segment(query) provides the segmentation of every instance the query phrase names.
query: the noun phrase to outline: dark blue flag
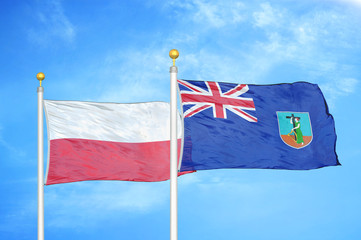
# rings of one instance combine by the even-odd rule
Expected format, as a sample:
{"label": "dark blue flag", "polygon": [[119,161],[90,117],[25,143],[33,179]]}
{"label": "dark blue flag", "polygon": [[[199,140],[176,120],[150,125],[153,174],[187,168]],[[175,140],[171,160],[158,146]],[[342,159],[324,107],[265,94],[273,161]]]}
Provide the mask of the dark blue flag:
{"label": "dark blue flag", "polygon": [[318,85],[304,82],[299,82],[291,84],[257,85],[236,84],[216,82],[178,80],[178,84],[182,102],[184,126],[184,143],[182,161],[180,171],[228,168],[247,168],[303,170],[340,165],[335,149],[336,136],[333,116],[329,114],[327,105],[323,95]]}

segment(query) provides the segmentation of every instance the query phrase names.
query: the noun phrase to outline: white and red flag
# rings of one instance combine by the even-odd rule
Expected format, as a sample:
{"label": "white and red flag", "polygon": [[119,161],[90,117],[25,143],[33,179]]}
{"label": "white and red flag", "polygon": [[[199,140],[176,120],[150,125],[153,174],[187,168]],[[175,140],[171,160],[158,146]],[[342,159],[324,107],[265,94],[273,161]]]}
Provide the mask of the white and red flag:
{"label": "white and red flag", "polygon": [[[46,185],[89,180],[109,180],[142,181],[147,182],[168,180],[170,176],[170,169],[169,165],[170,153],[170,108],[168,103],[162,102],[153,102],[126,104],[112,103],[104,103],[73,101],[58,101],[44,100],[45,112],[47,120],[49,145],[48,164]],[[180,141],[182,130],[179,117],[178,132],[178,144],[180,147]]]}

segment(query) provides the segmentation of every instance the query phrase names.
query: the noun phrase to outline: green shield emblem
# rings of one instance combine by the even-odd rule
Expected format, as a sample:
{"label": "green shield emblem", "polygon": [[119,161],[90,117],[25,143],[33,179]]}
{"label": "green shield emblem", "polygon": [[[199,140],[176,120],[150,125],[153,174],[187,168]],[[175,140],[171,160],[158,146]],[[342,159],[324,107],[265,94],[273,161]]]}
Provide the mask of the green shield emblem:
{"label": "green shield emblem", "polygon": [[279,134],[284,143],[289,146],[298,149],[308,146],[312,141],[313,136],[312,132],[312,128],[310,118],[308,112],[282,112],[280,110],[277,114],[279,130]]}

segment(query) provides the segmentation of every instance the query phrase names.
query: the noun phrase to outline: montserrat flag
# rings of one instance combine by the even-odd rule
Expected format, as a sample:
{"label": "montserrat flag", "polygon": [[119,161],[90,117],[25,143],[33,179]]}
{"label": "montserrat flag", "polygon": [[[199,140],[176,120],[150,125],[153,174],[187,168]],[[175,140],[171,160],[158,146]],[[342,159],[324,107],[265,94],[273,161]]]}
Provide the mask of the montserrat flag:
{"label": "montserrat flag", "polygon": [[179,91],[181,98],[183,113],[184,134],[182,160],[180,171],[232,168],[284,169],[297,170],[305,170],[331,166],[340,165],[335,149],[336,145],[336,137],[334,120],[328,109],[325,99],[318,85],[305,82],[299,82],[290,84],[256,85],[239,84],[205,81],[178,80]]}

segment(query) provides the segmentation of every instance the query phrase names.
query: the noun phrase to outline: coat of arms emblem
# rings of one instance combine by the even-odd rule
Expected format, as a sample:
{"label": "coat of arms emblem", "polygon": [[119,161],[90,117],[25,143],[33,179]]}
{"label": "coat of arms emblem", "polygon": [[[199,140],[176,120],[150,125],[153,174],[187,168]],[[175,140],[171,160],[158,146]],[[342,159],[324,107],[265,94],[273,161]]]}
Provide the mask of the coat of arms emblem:
{"label": "coat of arms emblem", "polygon": [[313,137],[311,123],[310,118],[308,112],[283,112],[279,111],[277,114],[279,128],[279,132],[280,136],[284,143],[291,147],[298,149],[308,146],[311,142]]}

